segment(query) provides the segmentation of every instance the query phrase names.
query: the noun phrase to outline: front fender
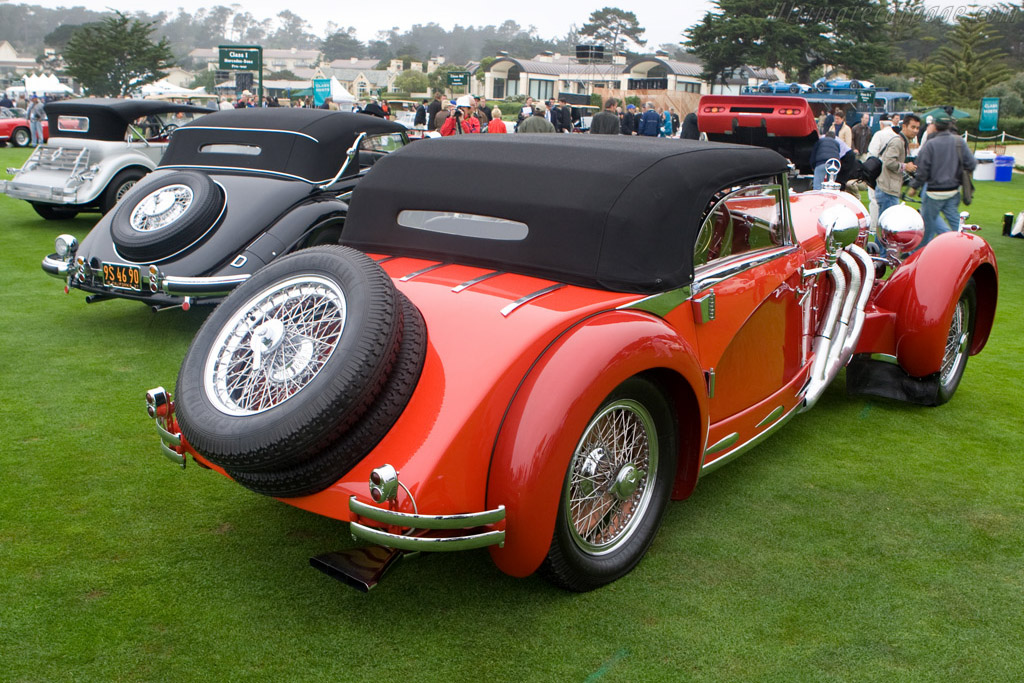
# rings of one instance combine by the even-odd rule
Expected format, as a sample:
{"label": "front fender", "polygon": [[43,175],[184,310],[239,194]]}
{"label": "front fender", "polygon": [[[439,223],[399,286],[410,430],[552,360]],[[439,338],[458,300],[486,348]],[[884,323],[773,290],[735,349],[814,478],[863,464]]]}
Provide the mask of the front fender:
{"label": "front fender", "polygon": [[[638,311],[616,311],[595,315],[572,328],[549,346],[521,383],[502,422],[491,459],[488,477],[487,506],[505,505],[507,522],[504,548],[491,547],[492,558],[501,570],[513,576],[528,576],[540,566],[550,546],[559,501],[569,460],[587,423],[602,402],[620,383],[635,375],[650,371],[665,373],[688,385],[695,395],[700,425],[707,426],[707,393],[691,389],[703,386],[702,373],[693,348],[665,321]],[[680,458],[679,477],[695,480],[700,457]],[[666,387],[673,397],[680,390]]]}
{"label": "front fender", "polygon": [[987,242],[978,236],[950,231],[939,236],[906,260],[880,288],[876,301],[877,305],[896,313],[895,327],[896,353],[900,365],[912,376],[924,377],[939,371],[955,306],[970,277],[974,277],[977,288],[977,312],[971,355],[976,354],[984,347],[992,327],[998,290],[998,277],[995,256]]}

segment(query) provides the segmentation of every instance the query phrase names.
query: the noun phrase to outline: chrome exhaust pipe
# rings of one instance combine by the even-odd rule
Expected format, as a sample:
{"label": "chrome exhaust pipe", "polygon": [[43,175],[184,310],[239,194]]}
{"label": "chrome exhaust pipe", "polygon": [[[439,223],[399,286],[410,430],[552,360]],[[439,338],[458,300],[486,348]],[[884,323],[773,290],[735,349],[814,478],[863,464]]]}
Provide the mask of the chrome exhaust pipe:
{"label": "chrome exhaust pipe", "polygon": [[833,263],[827,271],[829,276],[833,280],[834,292],[830,299],[823,322],[813,342],[814,355],[805,392],[803,411],[812,407],[826,386],[825,376],[829,351],[832,344],[832,336],[840,311],[840,301],[845,298],[846,284],[842,269],[838,263]]}
{"label": "chrome exhaust pipe", "polygon": [[862,280],[858,262],[845,250],[838,254],[839,261],[847,274],[847,287],[843,302],[842,310],[829,350],[829,356],[825,368],[824,380],[827,386],[838,373],[842,366],[841,360],[842,352],[849,335],[851,321],[856,303],[860,293]]}
{"label": "chrome exhaust pipe", "polygon": [[852,245],[847,249],[863,269],[863,281],[860,287],[860,293],[857,299],[853,320],[847,338],[844,343],[841,354],[839,367],[844,367],[850,359],[857,344],[862,331],[866,315],[865,310],[867,302],[874,285],[875,277],[874,265],[869,254],[859,246]]}

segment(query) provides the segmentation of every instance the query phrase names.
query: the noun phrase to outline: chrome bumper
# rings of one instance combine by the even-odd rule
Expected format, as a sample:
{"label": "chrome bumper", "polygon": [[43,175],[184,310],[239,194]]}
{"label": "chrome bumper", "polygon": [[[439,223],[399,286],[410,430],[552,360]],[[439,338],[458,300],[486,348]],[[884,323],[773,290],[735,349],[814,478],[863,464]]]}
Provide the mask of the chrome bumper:
{"label": "chrome bumper", "polygon": [[505,529],[491,529],[457,535],[443,535],[431,536],[413,535],[418,531],[436,531],[467,530],[499,524],[505,520],[505,506],[483,512],[454,515],[428,515],[404,513],[360,502],[354,495],[349,500],[349,507],[354,516],[396,527],[405,527],[414,533],[409,535],[392,533],[362,524],[354,519],[349,525],[353,537],[387,547],[413,551],[458,551],[480,548],[495,545],[504,546]]}
{"label": "chrome bumper", "polygon": [[162,386],[149,390],[146,395],[147,407],[147,414],[154,419],[161,443],[160,444],[161,453],[170,460],[184,469],[187,463],[187,456],[182,452],[182,442],[174,418],[174,405],[170,395]]}
{"label": "chrome bumper", "polygon": [[247,274],[232,276],[202,277],[166,276],[150,271],[150,287],[152,291],[162,291],[166,294],[173,296],[222,296],[227,294],[252,276]]}
{"label": "chrome bumper", "polygon": [[41,266],[45,273],[54,277],[61,279],[66,279],[73,266],[72,262],[59,258],[56,253],[49,255],[42,260]]}
{"label": "chrome bumper", "polygon": [[61,205],[78,203],[78,188],[73,189],[17,183],[13,180],[0,181],[0,192],[14,198],[29,201],[39,201],[44,203]]}

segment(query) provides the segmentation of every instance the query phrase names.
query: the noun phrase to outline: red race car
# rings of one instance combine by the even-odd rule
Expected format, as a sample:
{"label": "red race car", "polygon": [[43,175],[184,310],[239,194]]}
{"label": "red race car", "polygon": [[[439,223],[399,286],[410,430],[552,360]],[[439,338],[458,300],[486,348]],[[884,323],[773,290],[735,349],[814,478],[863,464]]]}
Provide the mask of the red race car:
{"label": "red race car", "polygon": [[167,456],[183,466],[189,458],[259,493],[349,523],[352,535],[375,545],[317,556],[310,562],[329,574],[367,590],[401,552],[487,548],[502,571],[520,577],[539,571],[563,588],[582,592],[621,578],[639,562],[654,538],[669,500],[689,497],[700,477],[738,456],[813,405],[844,366],[850,390],[926,404],[947,402],[961,381],[969,355],[980,352],[989,336],[997,298],[997,268],[991,248],[980,237],[963,232],[945,233],[915,252],[924,230],[919,215],[905,206],[884,223],[888,260],[866,253],[867,216],[855,199],[836,190],[790,194],[785,159],[769,149],[729,144],[587,136],[458,137],[408,146],[377,161],[354,194],[340,246],[313,247],[275,260],[230,294],[198,331],[179,372],[175,399],[158,387],[146,396]]}
{"label": "red race car", "polygon": [[[31,139],[30,124],[23,111],[4,107],[0,109],[0,146],[10,143],[14,147],[24,147],[30,145]],[[42,125],[44,141],[49,139],[48,121],[43,120]]]}

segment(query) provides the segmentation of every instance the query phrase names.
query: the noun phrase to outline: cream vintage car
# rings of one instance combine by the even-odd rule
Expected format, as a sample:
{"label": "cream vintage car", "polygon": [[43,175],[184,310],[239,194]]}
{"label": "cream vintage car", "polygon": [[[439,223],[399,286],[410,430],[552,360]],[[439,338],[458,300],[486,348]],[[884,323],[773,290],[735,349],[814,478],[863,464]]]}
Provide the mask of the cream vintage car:
{"label": "cream vintage car", "polygon": [[48,143],[37,148],[21,168],[7,168],[12,180],[0,182],[0,193],[28,201],[39,215],[48,220],[68,219],[87,211],[108,212],[137,181],[156,168],[168,146],[169,136],[176,128],[212,111],[202,107],[160,101],[88,98],[56,102],[46,105],[50,136]]}

